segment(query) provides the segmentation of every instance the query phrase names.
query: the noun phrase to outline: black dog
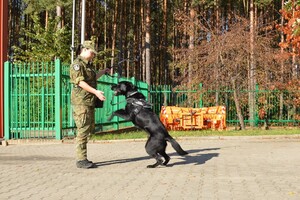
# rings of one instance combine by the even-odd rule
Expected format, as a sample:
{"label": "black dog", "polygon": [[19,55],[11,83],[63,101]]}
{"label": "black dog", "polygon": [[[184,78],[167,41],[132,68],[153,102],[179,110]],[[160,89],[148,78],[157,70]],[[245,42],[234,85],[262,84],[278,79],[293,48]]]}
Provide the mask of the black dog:
{"label": "black dog", "polygon": [[[156,164],[146,166],[149,168],[154,168],[160,165],[165,165],[169,162],[170,158],[165,152],[167,144],[166,141],[170,142],[172,146],[176,151],[180,155],[184,155],[189,154],[185,151],[184,151],[174,138],[171,137],[165,127],[160,120],[156,114],[152,111],[151,106],[147,101],[146,103],[145,97],[142,93],[138,92],[136,87],[130,82],[122,81],[117,84],[112,86],[111,88],[116,96],[119,95],[125,95],[127,103],[125,109],[121,109],[116,111],[109,117],[109,121],[115,116],[116,116],[132,121],[134,125],[135,125],[141,129],[146,131],[149,135],[146,145],[145,144],[146,151],[150,156],[156,159]],[[164,157],[165,161],[160,158],[160,155]]]}

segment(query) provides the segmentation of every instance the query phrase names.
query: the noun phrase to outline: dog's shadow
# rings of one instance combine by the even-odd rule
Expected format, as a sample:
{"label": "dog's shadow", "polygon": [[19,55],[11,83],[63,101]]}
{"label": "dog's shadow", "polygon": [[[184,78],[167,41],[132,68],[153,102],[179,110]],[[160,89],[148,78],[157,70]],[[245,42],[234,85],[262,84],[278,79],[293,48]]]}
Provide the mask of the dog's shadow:
{"label": "dog's shadow", "polygon": [[[177,156],[176,160],[177,159],[180,159],[181,161],[171,163],[167,165],[167,167],[171,167],[175,165],[183,165],[190,164],[199,165],[203,164],[209,160],[210,160],[215,157],[219,157],[219,153],[200,153],[198,152],[211,151],[219,150],[221,148],[209,148],[207,149],[201,149],[189,150],[187,151],[189,154],[185,156],[178,156],[177,152],[176,154],[175,152],[170,154],[171,158],[173,155],[173,157]],[[194,155],[195,154],[197,155]]]}
{"label": "dog's shadow", "polygon": [[[219,157],[219,153],[211,153],[199,154],[199,152],[208,151],[213,151],[221,149],[219,148],[210,148],[206,149],[199,149],[189,150],[187,151],[189,154],[185,156],[179,156],[176,152],[168,154],[171,158],[171,161],[172,161],[172,156],[174,161],[176,159],[181,159],[181,161],[172,163],[173,162],[171,162],[167,165],[167,167],[171,167],[175,165],[179,165],[192,164],[199,165],[203,164],[209,160],[210,160],[215,157]],[[95,162],[96,167],[101,166],[106,166],[110,165],[126,163],[131,162],[135,162],[143,160],[146,160],[153,159],[149,156],[146,156],[142,157],[132,158],[122,159],[112,160],[99,162]],[[178,158],[174,158],[175,156]]]}

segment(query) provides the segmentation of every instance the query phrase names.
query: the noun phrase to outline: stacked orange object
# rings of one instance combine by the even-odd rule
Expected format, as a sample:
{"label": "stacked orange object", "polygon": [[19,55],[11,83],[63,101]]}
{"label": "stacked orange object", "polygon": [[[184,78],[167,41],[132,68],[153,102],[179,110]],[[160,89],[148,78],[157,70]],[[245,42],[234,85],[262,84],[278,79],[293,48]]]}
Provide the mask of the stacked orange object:
{"label": "stacked orange object", "polygon": [[171,106],[162,106],[160,115],[160,119],[165,126],[169,130],[184,130],[205,129],[222,130],[226,129],[226,107],[224,106],[207,107],[201,108],[191,108]]}

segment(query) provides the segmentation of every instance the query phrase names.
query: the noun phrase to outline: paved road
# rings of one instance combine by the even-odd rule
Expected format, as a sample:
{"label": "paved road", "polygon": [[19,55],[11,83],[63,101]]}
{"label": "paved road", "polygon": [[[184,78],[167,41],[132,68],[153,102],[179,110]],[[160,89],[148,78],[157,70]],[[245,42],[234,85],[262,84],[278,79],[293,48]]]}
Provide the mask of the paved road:
{"label": "paved road", "polygon": [[61,200],[83,200],[87,199],[120,200],[195,200],[226,199],[247,200],[253,199],[262,200],[300,200],[300,141],[299,137],[291,139],[286,138],[268,139],[239,137],[234,139],[226,137],[222,139],[201,138],[177,139],[182,147],[190,153],[185,157],[178,156],[168,144],[167,151],[171,157],[170,166],[151,169],[147,169],[146,165],[153,164],[154,160],[149,158],[144,149],[145,141],[124,141],[89,143],[88,147],[89,159],[97,163],[98,168],[90,169],[76,169],[74,155],[75,149],[73,143],[35,143],[0,145],[0,199],[25,200]]}

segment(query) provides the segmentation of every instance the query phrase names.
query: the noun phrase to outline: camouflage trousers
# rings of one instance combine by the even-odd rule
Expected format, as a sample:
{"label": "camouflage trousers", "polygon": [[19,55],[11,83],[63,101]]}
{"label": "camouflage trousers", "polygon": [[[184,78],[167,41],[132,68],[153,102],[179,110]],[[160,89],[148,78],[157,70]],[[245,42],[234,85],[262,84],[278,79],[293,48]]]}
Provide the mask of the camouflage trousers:
{"label": "camouflage trousers", "polygon": [[73,105],[73,115],[75,123],[77,127],[76,144],[76,157],[77,161],[87,159],[87,144],[90,137],[94,132],[95,130],[95,108],[91,106],[79,105]]}

